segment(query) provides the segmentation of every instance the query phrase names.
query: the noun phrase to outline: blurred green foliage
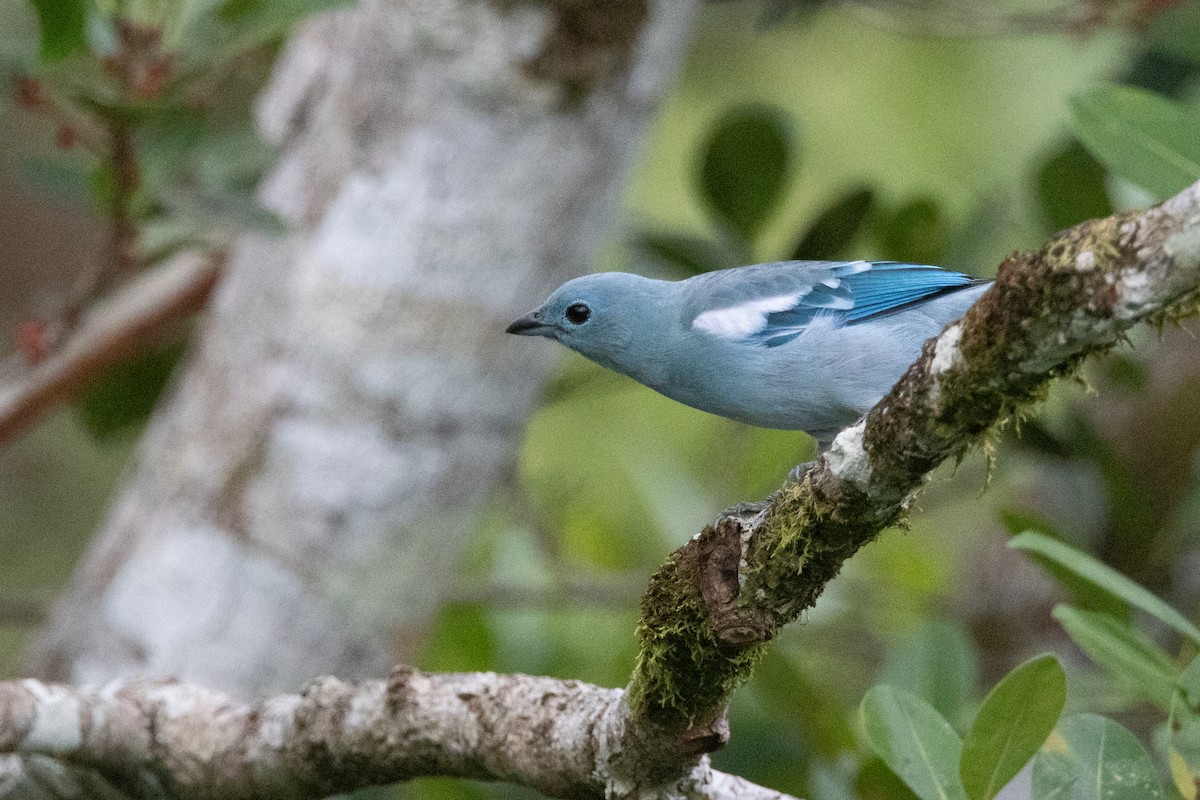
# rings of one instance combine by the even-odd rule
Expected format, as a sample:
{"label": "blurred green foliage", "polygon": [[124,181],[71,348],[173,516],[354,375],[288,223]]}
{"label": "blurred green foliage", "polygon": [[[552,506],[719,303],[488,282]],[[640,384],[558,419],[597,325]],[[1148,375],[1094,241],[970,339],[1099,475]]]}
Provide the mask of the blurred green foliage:
{"label": "blurred green foliage", "polygon": [[786,116],[770,106],[745,106],[731,111],[715,123],[703,148],[697,175],[699,194],[709,212],[722,226],[742,240],[750,241],[776,209],[793,168],[798,150]]}
{"label": "blurred green foliage", "polygon": [[[1039,417],[1027,420],[1002,443],[994,476],[975,458],[936,476],[905,534],[890,532],[854,559],[799,626],[786,630],[731,709],[732,742],[713,758],[717,766],[812,800],[911,798],[940,790],[950,797],[988,798],[1031,756],[1034,788],[1045,793],[1071,775],[1104,774],[1116,755],[1135,767],[1145,793],[1164,775],[1126,724],[1170,767],[1163,791],[1186,794],[1186,777],[1200,773],[1200,668],[1178,622],[1197,618],[1196,532],[1200,524],[1200,359],[1192,339],[1173,333],[1097,364],[1087,376],[1101,398],[1059,386]],[[607,266],[678,276],[767,259],[887,258],[931,262],[985,275],[1011,250],[1038,244],[1048,233],[1194,181],[1200,14],[1192,1],[1150,18],[1142,29],[947,38],[916,36],[838,8],[762,22],[761,5],[730,2],[706,8],[687,69],[664,109],[629,192],[631,248],[612,247]],[[422,660],[427,669],[524,671],[621,686],[630,674],[639,589],[665,556],[729,504],[764,497],[813,447],[803,434],[752,429],[681,407],[571,355],[529,429],[517,488],[497,496],[463,565],[464,596],[442,610]],[[254,209],[251,192],[271,156],[252,131],[249,108],[281,37],[299,17],[335,4],[326,0],[200,0],[129,3],[138,23],[162,30],[158,51],[173,56],[169,78],[153,98],[116,98],[103,62],[118,39],[108,3],[0,1],[0,63],[65,91],[78,120],[135,125],[141,183],[134,203],[143,257],[150,262],[184,246],[218,246],[238,230],[276,224]],[[22,445],[21,458],[40,469],[0,481],[0,541],[5,587],[59,585],[101,507],[138,423],[169,374],[166,352],[109,378],[81,406],[99,442],[63,416]],[[19,147],[26,178],[111,209],[115,176],[109,164],[78,149]],[[419,798],[528,797],[520,789],[451,781],[419,781],[394,791]],[[1026,548],[1052,582],[1001,543],[1032,526],[1060,547]],[[55,126],[10,104],[0,106],[5,126],[53,140]],[[923,765],[902,758],[916,737],[939,759]],[[1095,565],[1102,561],[1149,587],[1135,591]],[[52,564],[41,540],[52,534],[66,543]],[[1117,751],[1097,750],[1098,737],[1110,737]],[[1061,658],[1026,660],[1050,648]]]}
{"label": "blurred green foliage", "polygon": [[1140,186],[1159,199],[1165,199],[1200,179],[1200,117],[1178,104],[1148,91],[1130,87],[1099,87],[1072,99],[1075,132],[1089,149],[1113,172]]}
{"label": "blurred green foliage", "polygon": [[42,59],[47,62],[54,62],[85,48],[88,10],[86,0],[32,0],[39,22],[41,31],[40,50]]}
{"label": "blurred green foliage", "polygon": [[183,342],[175,342],[139,356],[128,362],[115,366],[102,381],[84,389],[76,399],[74,404],[84,428],[99,440],[110,438],[121,432],[140,426],[149,416],[184,352]]}
{"label": "blurred green foliage", "polygon": [[[946,717],[945,686],[955,684],[953,677],[905,691],[906,674],[881,673],[882,682],[867,693],[859,707],[867,744],[921,800],[990,800],[1032,760],[1032,797],[1036,800],[1060,798],[1164,797],[1159,773],[1138,738],[1115,720],[1094,714],[1077,714],[1060,719],[1066,703],[1066,676],[1056,658],[1045,654],[1013,669],[987,694],[963,740]],[[1200,630],[1176,610],[1112,568],[1048,535],[1026,531],[1010,541],[1012,547],[1042,556],[1065,573],[1177,632],[1184,640],[1175,657],[1125,617],[1059,605],[1052,612],[1070,637],[1106,676],[1122,685],[1134,697],[1154,704],[1162,715],[1155,741],[1179,794],[1194,799],[1200,765],[1195,734],[1200,695]],[[942,644],[942,650],[962,647]]]}
{"label": "blurred green foliage", "polygon": [[[750,263],[763,248],[760,234],[767,222],[780,212],[792,173],[803,175],[799,162],[803,147],[791,121],[781,109],[760,105],[736,106],[715,121],[696,159],[696,194],[700,197],[712,232],[706,237],[677,231],[645,230],[636,232],[632,242],[638,253],[669,273],[683,276]],[[950,240],[949,224],[937,199],[926,194],[908,198],[891,208],[879,201],[880,188],[863,184],[840,193],[799,228],[794,245],[781,257],[812,260],[831,260],[847,256],[864,239],[890,259],[918,263],[936,263],[946,251]]]}
{"label": "blurred green foliage", "polygon": [[1115,721],[1093,714],[1080,714],[1065,719],[1052,735],[1051,744],[1039,753],[1032,772],[1033,797],[1038,798],[1063,798],[1067,800],[1102,798],[1109,800],[1157,800],[1164,796],[1161,783],[1143,746],[1134,735]]}
{"label": "blurred green foliage", "polygon": [[874,189],[865,186],[853,188],[833,200],[826,209],[818,213],[803,232],[789,256],[789,260],[833,260],[847,252],[876,206],[876,198]]}
{"label": "blurred green foliage", "polygon": [[[148,268],[183,248],[221,250],[242,230],[281,231],[282,224],[257,204],[253,193],[273,154],[255,133],[249,106],[266,77],[275,49],[295,23],[314,13],[343,5],[349,0],[143,0],[117,3],[103,0],[0,0],[0,66],[13,88],[14,110],[34,132],[39,131],[57,147],[16,148],[7,166],[43,188],[89,203],[112,223],[116,252],[127,252],[129,263],[118,265],[124,272]],[[99,437],[145,421],[182,350],[177,348],[146,355],[100,379],[75,403],[85,427]],[[85,305],[115,278],[100,272],[63,305]]]}
{"label": "blurred green foliage", "polygon": [[1105,184],[1106,174],[1104,168],[1078,141],[1072,139],[1042,161],[1035,175],[1037,195],[1041,213],[1051,229],[1064,229],[1083,220],[1107,216],[1114,211]]}

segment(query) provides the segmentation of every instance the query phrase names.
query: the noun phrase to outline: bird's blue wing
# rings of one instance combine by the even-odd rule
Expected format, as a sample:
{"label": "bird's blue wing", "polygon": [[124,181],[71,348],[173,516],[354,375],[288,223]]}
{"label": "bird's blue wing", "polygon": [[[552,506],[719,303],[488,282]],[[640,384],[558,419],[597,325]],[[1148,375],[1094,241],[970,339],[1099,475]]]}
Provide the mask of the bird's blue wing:
{"label": "bird's blue wing", "polygon": [[978,279],[968,275],[935,267],[897,262],[874,262],[869,270],[849,275],[841,280],[854,296],[854,306],[845,316],[844,324],[854,324],[898,312],[928,300],[980,283]]}
{"label": "bird's blue wing", "polygon": [[931,266],[894,262],[788,262],[727,271],[718,290],[711,293],[709,309],[694,317],[693,327],[727,338],[738,338],[771,347],[787,343],[799,336],[816,318],[828,319],[838,326],[858,324],[907,309],[937,297],[977,284],[978,280],[967,275]]}

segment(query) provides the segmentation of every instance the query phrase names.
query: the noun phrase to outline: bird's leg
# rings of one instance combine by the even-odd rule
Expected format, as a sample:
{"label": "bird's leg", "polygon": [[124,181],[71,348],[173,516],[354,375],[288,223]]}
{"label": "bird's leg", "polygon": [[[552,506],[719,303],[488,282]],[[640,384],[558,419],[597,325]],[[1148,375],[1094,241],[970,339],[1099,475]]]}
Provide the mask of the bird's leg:
{"label": "bird's leg", "polygon": [[[759,501],[741,502],[722,511],[717,518],[718,523],[721,519],[731,517],[749,521],[763,512],[772,504],[778,495],[778,491],[768,496],[765,500]],[[787,482],[792,483],[798,483],[802,481],[805,475],[815,464],[815,460],[799,464],[789,472]]]}
{"label": "bird's leg", "polygon": [[803,481],[805,475],[816,463],[816,459],[801,463],[789,471],[788,478],[789,482],[799,483]]}
{"label": "bird's leg", "polygon": [[768,496],[767,500],[742,502],[727,508],[718,514],[717,521],[726,518],[735,518],[748,521],[765,511],[770,504],[772,498]]}

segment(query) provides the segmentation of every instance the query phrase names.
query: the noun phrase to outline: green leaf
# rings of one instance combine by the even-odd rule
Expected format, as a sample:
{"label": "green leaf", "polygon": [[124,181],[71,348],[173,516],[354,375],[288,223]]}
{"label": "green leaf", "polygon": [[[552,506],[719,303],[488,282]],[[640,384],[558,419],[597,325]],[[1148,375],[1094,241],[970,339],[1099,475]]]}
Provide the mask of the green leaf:
{"label": "green leaf", "polygon": [[1200,786],[1200,725],[1200,717],[1189,709],[1176,707],[1173,710],[1167,726],[1168,738],[1166,746],[1169,766],[1172,778],[1180,792],[1188,800],[1195,800]]}
{"label": "green leaf", "polygon": [[274,161],[274,150],[261,139],[252,128],[247,127],[217,132],[203,136],[195,150],[196,166],[196,178],[199,184],[210,190],[219,188],[239,189],[252,196],[263,174]]}
{"label": "green leaf", "polygon": [[1195,643],[1200,645],[1200,630],[1177,611],[1144,588],[1105,564],[1086,554],[1046,535],[1028,530],[1010,540],[1009,546],[1027,552],[1036,553],[1066,568],[1075,574],[1128,604],[1151,615]]}
{"label": "green leaf", "polygon": [[1179,751],[1172,747],[1168,751],[1168,763],[1170,772],[1177,789],[1184,800],[1196,800],[1200,779],[1192,769],[1187,760]]}
{"label": "green leaf", "polygon": [[200,72],[214,65],[223,65],[252,49],[270,44],[284,37],[294,25],[315,14],[348,5],[352,0],[226,0],[220,3],[209,0],[191,0],[190,7],[181,10],[168,26],[165,44],[170,50],[181,52],[186,69]]}
{"label": "green leaf", "polygon": [[1183,691],[1186,702],[1192,707],[1200,710],[1200,655],[1193,658],[1189,665],[1183,670],[1178,679],[1177,684]]}
{"label": "green leaf", "polygon": [[[1009,534],[1015,537],[1024,532],[1032,530],[1041,533],[1049,538],[1057,540],[1061,539],[1055,524],[1047,517],[1035,511],[1020,506],[1004,507],[999,511],[999,520]],[[1039,452],[1044,452],[1059,457],[1063,456],[1057,447],[1052,445],[1045,448],[1039,448]],[[1039,437],[1043,428],[1036,419],[1030,420],[1039,430]],[[1023,440],[1027,425],[1023,421],[1020,432]]]}
{"label": "green leaf", "polygon": [[1067,718],[1056,728],[1034,760],[1032,779],[1034,800],[1155,800],[1163,797],[1161,784],[1146,751],[1134,735],[1116,722],[1094,714],[1082,714]]}
{"label": "green leaf", "polygon": [[1106,189],[1104,168],[1077,140],[1073,140],[1045,160],[1038,169],[1036,177],[1037,193],[1042,212],[1052,230],[1061,230],[1088,219],[1108,216],[1114,211]]}
{"label": "green leaf", "polygon": [[1094,662],[1130,689],[1146,697],[1165,709],[1170,707],[1179,671],[1168,655],[1149,639],[1126,623],[1104,613],[1086,611],[1060,604],[1053,610],[1053,615],[1064,627],[1073,640],[1083,649]]}
{"label": "green leaf", "polygon": [[[876,756],[871,756],[861,760],[853,784],[854,798],[869,798],[881,800],[921,800],[912,791],[887,765],[884,761]],[[814,784],[810,789],[815,797],[817,788]]]}
{"label": "green leaf", "polygon": [[74,404],[84,426],[98,439],[103,440],[144,422],[148,419],[182,355],[185,347],[181,341],[138,357],[127,363],[114,367],[95,384],[82,392]]}
{"label": "green leaf", "polygon": [[948,242],[949,226],[940,204],[933,197],[921,196],[907,201],[889,214],[881,215],[875,227],[876,245],[885,259],[928,264],[939,262]]}
{"label": "green leaf", "polygon": [[714,218],[723,226],[749,243],[779,205],[793,165],[793,132],[789,121],[779,109],[762,106],[745,106],[731,111],[716,123],[703,148],[699,177],[701,198]]}
{"label": "green leaf", "polygon": [[971,800],[991,800],[1034,756],[1051,732],[1060,717],[1066,699],[1066,676],[1057,660],[1052,655],[1043,655],[1026,662],[1010,672],[989,693],[964,741],[960,772],[964,787]]}
{"label": "green leaf", "polygon": [[219,3],[221,18],[232,21],[245,18],[255,13],[265,5],[269,5],[271,0],[225,0]]}
{"label": "green leaf", "polygon": [[61,60],[75,51],[84,49],[86,45],[87,5],[86,0],[31,0],[38,17],[40,28],[41,55],[44,60],[50,62]]}
{"label": "green leaf", "polygon": [[658,233],[644,232],[637,235],[633,243],[636,248],[672,270],[690,276],[718,269],[736,266],[729,252],[716,242],[684,234]]}
{"label": "green leaf", "polygon": [[165,22],[162,40],[164,49],[170,51],[176,50],[195,30],[197,26],[202,24],[205,18],[213,14],[216,8],[222,4],[222,0],[177,0],[170,9],[170,14]]}
{"label": "green leaf", "polygon": [[961,628],[938,620],[930,620],[913,634],[904,637],[899,645],[888,652],[878,682],[908,691],[928,702],[944,717],[955,722],[964,721],[975,693],[977,667],[975,653],[969,638]]}
{"label": "green leaf", "polygon": [[923,800],[967,800],[959,776],[959,764],[962,746],[960,739],[946,720],[930,705],[910,693],[885,685],[877,685],[866,694],[860,707],[862,723],[871,749]]}
{"label": "green leaf", "polygon": [[858,187],[839,197],[813,220],[799,239],[790,256],[793,260],[831,260],[841,257],[858,235],[875,205],[875,195],[873,190],[867,187]]}
{"label": "green leaf", "polygon": [[1200,3],[1185,2],[1156,14],[1151,20],[1146,33],[1146,38],[1154,49],[1170,55],[1200,63]]}
{"label": "green leaf", "polygon": [[[1067,591],[1072,604],[1087,610],[1103,612],[1121,619],[1128,619],[1130,615],[1129,604],[1116,597],[1057,562],[1036,552],[1027,552],[1026,556]],[[1026,436],[1034,432],[1034,449],[1060,457],[1075,457],[1075,451],[1046,429],[1036,420],[1030,420],[1023,424],[1021,433],[1023,445],[1027,443]],[[1061,541],[1052,525],[1044,520],[1040,520],[1022,511],[1002,516],[1005,526],[1014,536],[1032,529],[1055,541]]]}
{"label": "green leaf", "polygon": [[1143,90],[1127,87],[1111,86],[1099,88],[1076,96],[1071,101],[1074,131],[1086,147],[1112,171],[1161,198],[1173,195],[1200,178],[1200,119],[1177,103]]}
{"label": "green leaf", "polygon": [[221,6],[218,15],[228,25],[233,36],[221,45],[215,63],[225,63],[231,58],[253,48],[283,37],[295,25],[313,15],[350,5],[353,0],[229,0]]}

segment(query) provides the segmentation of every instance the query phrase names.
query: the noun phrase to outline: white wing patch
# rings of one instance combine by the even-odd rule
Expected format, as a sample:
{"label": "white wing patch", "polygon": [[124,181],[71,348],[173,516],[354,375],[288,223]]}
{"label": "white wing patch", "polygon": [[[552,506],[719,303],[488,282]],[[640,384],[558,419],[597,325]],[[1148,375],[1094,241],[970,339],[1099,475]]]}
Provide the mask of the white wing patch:
{"label": "white wing patch", "polygon": [[725,338],[746,338],[765,329],[768,314],[793,309],[806,292],[799,292],[793,294],[757,299],[734,306],[703,312],[693,320],[692,325],[694,329]]}

